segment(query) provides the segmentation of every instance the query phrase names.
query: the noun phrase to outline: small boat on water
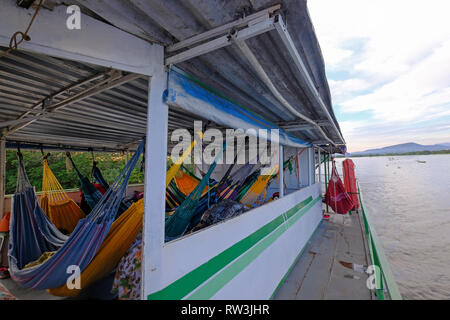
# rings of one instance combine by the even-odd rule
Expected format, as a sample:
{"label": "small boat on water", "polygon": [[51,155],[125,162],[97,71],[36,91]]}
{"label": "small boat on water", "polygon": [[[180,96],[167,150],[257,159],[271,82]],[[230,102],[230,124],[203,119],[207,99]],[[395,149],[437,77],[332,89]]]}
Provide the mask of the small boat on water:
{"label": "small boat on water", "polygon": [[415,160],[419,163],[426,163],[426,161],[420,160]]}

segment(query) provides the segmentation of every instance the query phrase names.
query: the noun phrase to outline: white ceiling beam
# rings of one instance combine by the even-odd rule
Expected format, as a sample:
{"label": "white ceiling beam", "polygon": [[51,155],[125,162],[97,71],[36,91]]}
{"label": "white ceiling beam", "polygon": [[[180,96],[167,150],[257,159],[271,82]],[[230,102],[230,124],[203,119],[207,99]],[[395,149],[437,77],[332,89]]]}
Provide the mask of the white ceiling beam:
{"label": "white ceiling beam", "polygon": [[[152,44],[115,27],[97,20],[81,13],[81,30],[68,30],[66,22],[70,15],[66,11],[68,6],[60,5],[52,11],[42,8],[37,15],[29,33],[31,40],[22,42],[18,49],[102,66],[145,75],[153,75],[164,55],[164,48],[157,44]],[[14,1],[2,1],[0,13],[0,45],[8,47],[12,35],[18,30],[23,30],[29,23],[33,10],[28,10],[18,7]]]}
{"label": "white ceiling beam", "polygon": [[271,14],[280,9],[281,6],[279,4],[269,8],[250,15],[237,20],[207,31],[176,43],[167,47],[165,52],[172,52],[177,51],[184,48],[195,45],[201,42],[209,40],[212,38],[220,36],[228,33],[234,28],[241,28],[247,26],[251,23],[261,18],[267,19]]}
{"label": "white ceiling beam", "polygon": [[165,65],[177,64],[182,62],[233,44],[233,38],[242,41],[274,29],[274,19],[268,16],[263,19],[258,19],[255,21],[248,23],[248,27],[242,29],[237,31],[231,28],[227,34],[218,38],[201,44],[165,59]]}

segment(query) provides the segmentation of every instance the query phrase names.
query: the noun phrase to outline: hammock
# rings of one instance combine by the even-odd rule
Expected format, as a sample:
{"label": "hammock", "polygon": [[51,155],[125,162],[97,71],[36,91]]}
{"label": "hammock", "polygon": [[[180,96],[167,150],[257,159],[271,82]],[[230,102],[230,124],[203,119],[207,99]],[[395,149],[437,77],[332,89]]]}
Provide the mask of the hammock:
{"label": "hammock", "polygon": [[[197,186],[181,204],[172,215],[167,218],[165,224],[165,235],[166,241],[172,240],[181,236],[185,233],[191,222],[191,220],[196,213],[201,198],[204,190],[210,182],[210,177],[216,166],[218,160],[222,157],[223,149],[222,152],[216,156],[216,158],[209,168],[208,172],[205,174],[200,182]],[[209,201],[208,192],[203,196],[206,196],[207,204]],[[223,147],[225,149],[225,142]]]}
{"label": "hammock", "polygon": [[97,162],[93,160],[92,175],[95,181],[101,185],[105,190],[107,190],[109,189],[109,185],[108,184],[104,178],[100,170],[97,166]]}
{"label": "hammock", "polygon": [[[93,260],[80,275],[80,279],[83,289],[85,289],[95,282],[103,278],[112,272],[133,242],[142,228],[143,214],[143,198],[132,204],[129,209],[122,214],[112,225],[107,236],[102,244]],[[81,289],[69,289],[66,284],[59,287],[47,290],[51,294],[57,296],[77,296],[81,291]]]}
{"label": "hammock", "polygon": [[[92,210],[97,204],[103,196],[102,192],[93,184],[79,171],[72,158],[69,152],[67,152],[66,155],[69,159],[79,178],[81,188],[86,201]],[[104,182],[99,182],[102,187],[106,190],[108,190],[109,186],[104,179],[99,169],[98,169],[94,163],[93,171],[96,171],[97,178],[101,178]],[[123,201],[121,201],[118,212],[118,216],[124,212],[128,209],[129,205]]]}
{"label": "hammock", "polygon": [[103,196],[101,192],[81,173],[75,164],[69,152],[66,152],[66,155],[71,162],[72,165],[75,171],[78,176],[80,184],[83,194],[90,208],[93,209]]}
{"label": "hammock", "polygon": [[212,225],[239,215],[243,213],[248,210],[243,204],[228,199],[224,199],[224,200],[216,204],[209,209],[204,212],[199,223],[192,230],[193,232],[199,230],[208,226]]}
{"label": "hammock", "polygon": [[[187,196],[193,191],[200,181],[200,179],[192,177],[191,175],[180,170],[176,174],[174,178],[177,187],[183,194]],[[207,188],[204,188],[203,192],[207,192]]]}
{"label": "hammock", "polygon": [[246,194],[241,198],[240,202],[250,208],[257,206],[259,202],[264,200],[262,197],[264,189],[265,190],[273,176],[278,170],[278,165],[270,169],[268,173],[259,175],[255,183],[253,183]]}
{"label": "hammock", "polygon": [[335,212],[339,214],[345,214],[351,210],[354,206],[353,202],[351,198],[346,191],[344,186],[339,176],[336,167],[334,159],[332,165],[332,173],[328,185],[325,196],[325,201],[333,210]]}
{"label": "hammock", "polygon": [[347,159],[343,161],[343,169],[344,185],[347,192],[351,197],[354,205],[355,206],[351,209],[358,209],[359,207],[359,203],[357,195],[356,181],[355,177],[354,164],[352,160],[351,159]]}
{"label": "hammock", "polygon": [[[133,156],[108,190],[94,208],[89,216],[79,221],[75,229],[69,237],[57,237],[62,235],[51,223],[48,219],[33,225],[34,220],[46,219],[45,215],[38,205],[34,192],[26,176],[21,157],[19,157],[19,171],[23,171],[21,179],[24,183],[25,187],[18,188],[15,199],[23,201],[14,204],[11,225],[11,238],[9,256],[11,277],[22,286],[27,288],[44,289],[55,288],[65,284],[68,277],[67,266],[76,265],[83,271],[93,259],[108,233],[116,216],[122,198],[124,194],[131,174],[144,148],[144,142],[142,142]],[[57,250],[49,259],[42,263],[29,268],[23,268],[23,266],[39,258],[42,253]],[[44,244],[33,250],[28,249],[28,245],[35,247],[38,240]],[[22,255],[25,247],[28,255]],[[47,238],[47,235],[53,235],[55,238]],[[43,239],[36,238],[40,233]]]}
{"label": "hammock", "polygon": [[74,201],[68,196],[54,175],[49,166],[47,156],[44,156],[43,165],[43,173],[42,190],[43,192],[40,203],[42,209],[46,213],[50,220],[58,229],[67,231],[65,233],[71,233],[76,226],[79,220],[85,217],[84,213]]}
{"label": "hammock", "polygon": [[[264,174],[260,174],[247,190],[246,193],[238,197],[235,201],[239,201],[244,204],[248,207],[252,208],[263,204],[265,200],[266,192],[270,182],[278,175],[278,164],[269,170]],[[283,162],[283,170],[289,169],[291,175],[293,171],[292,159],[293,161],[293,155],[290,158]]]}
{"label": "hammock", "polygon": [[237,193],[236,198],[235,196],[233,200],[240,202],[242,199],[247,193],[252,186],[257,180],[260,175],[260,169],[258,169],[245,179],[241,186],[236,189]]}
{"label": "hammock", "polygon": [[14,275],[14,267],[21,270],[26,264],[39,258],[44,252],[53,251],[62,246],[68,237],[61,233],[51,222],[39,206],[37,200],[34,190],[29,181],[24,167],[22,155],[19,150],[18,154],[19,164],[18,168],[16,192],[13,196],[12,211],[10,219],[10,233],[9,262],[11,268],[10,272]]}

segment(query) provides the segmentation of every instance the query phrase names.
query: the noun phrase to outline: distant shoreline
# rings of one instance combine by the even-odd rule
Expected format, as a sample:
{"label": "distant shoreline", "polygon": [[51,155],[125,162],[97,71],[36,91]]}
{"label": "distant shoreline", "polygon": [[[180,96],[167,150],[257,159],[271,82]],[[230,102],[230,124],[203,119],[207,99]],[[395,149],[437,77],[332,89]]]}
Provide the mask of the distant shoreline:
{"label": "distant shoreline", "polygon": [[[377,154],[357,155],[351,155],[347,157],[372,157],[391,156],[401,156],[420,155],[427,155],[446,154],[450,154],[450,150],[443,150],[439,151],[420,151],[416,152],[400,153],[395,153]],[[345,157],[347,156],[341,155],[339,155],[335,157],[338,158]]]}

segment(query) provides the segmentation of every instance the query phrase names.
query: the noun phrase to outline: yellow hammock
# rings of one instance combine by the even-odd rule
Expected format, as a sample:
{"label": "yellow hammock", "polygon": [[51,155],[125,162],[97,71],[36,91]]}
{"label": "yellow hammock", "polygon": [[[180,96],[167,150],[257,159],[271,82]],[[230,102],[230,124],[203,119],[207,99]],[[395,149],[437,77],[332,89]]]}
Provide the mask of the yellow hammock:
{"label": "yellow hammock", "polygon": [[[276,165],[265,174],[261,174],[258,178],[256,182],[251,186],[247,192],[243,197],[240,202],[246,206],[251,208],[256,205],[261,205],[264,200],[266,193],[266,188],[270,179],[274,173],[278,171],[278,165]],[[261,195],[264,197],[259,199]],[[263,192],[264,190],[264,194],[262,195]]]}
{"label": "yellow hammock", "polygon": [[143,199],[132,204],[113,224],[108,234],[94,258],[86,268],[80,275],[81,289],[68,289],[66,285],[47,290],[50,294],[63,297],[76,296],[84,289],[90,286],[90,285],[106,276],[112,272],[133,242],[142,228],[143,216]]}
{"label": "yellow hammock", "polygon": [[43,192],[40,203],[41,207],[54,225],[59,229],[62,229],[69,233],[73,231],[79,220],[85,217],[84,213],[74,201],[69,197],[60,184],[49,167],[47,159],[44,157],[43,166],[44,166],[43,173],[43,177],[42,190]]}

